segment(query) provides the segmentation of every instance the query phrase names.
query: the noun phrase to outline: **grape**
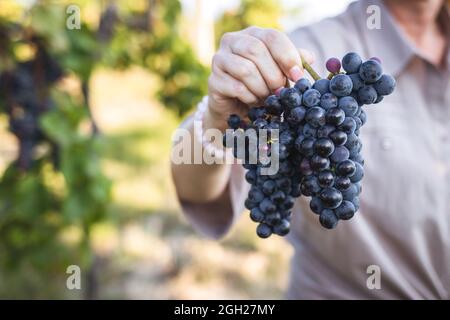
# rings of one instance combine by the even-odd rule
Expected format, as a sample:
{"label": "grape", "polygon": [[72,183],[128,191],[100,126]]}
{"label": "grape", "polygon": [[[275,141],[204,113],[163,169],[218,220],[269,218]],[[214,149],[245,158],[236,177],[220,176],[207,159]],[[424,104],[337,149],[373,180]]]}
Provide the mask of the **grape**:
{"label": "grape", "polygon": [[266,214],[273,213],[276,211],[276,207],[268,198],[264,198],[260,203],[259,205],[259,209],[264,213]]}
{"label": "grape", "polygon": [[326,79],[318,79],[314,84],[312,88],[316,90],[322,95],[326,93],[330,92],[329,87],[330,80]]}
{"label": "grape", "polygon": [[343,197],[342,193],[340,191],[333,187],[328,187],[323,189],[320,193],[320,198],[325,208],[334,209],[336,208],[342,203]]}
{"label": "grape", "polygon": [[351,93],[353,85],[351,80],[349,76],[343,74],[339,74],[335,76],[330,80],[329,89],[332,93],[339,97],[347,96]]}
{"label": "grape", "polygon": [[276,187],[276,183],[272,180],[268,180],[264,182],[261,189],[264,194],[270,196],[274,191]]}
{"label": "grape", "polygon": [[275,115],[279,115],[283,112],[283,108],[278,97],[275,95],[269,95],[271,96],[267,97],[264,103],[265,106],[268,113]]}
{"label": "grape", "polygon": [[289,115],[289,120],[295,123],[299,123],[304,119],[306,112],[305,108],[301,106],[293,109],[291,111]]}
{"label": "grape", "polygon": [[349,96],[344,96],[346,97],[342,97],[339,99],[338,106],[346,113],[344,114],[348,117],[354,116],[356,113],[358,109],[358,104],[356,100],[353,97]]}
{"label": "grape", "polygon": [[253,127],[257,130],[263,129],[267,128],[268,124],[266,120],[261,118],[256,119],[253,123]]}
{"label": "grape", "polygon": [[301,183],[301,188],[302,194],[307,195],[305,196],[310,196],[318,193],[321,189],[319,185],[318,180],[314,175],[310,175],[304,177]]}
{"label": "grape", "polygon": [[345,113],[342,109],[338,108],[332,108],[328,110],[327,110],[325,115],[326,123],[337,126],[343,123],[345,119]]}
{"label": "grape", "polygon": [[310,208],[312,211],[313,212],[317,214],[320,214],[324,208],[322,202],[319,197],[312,196],[310,203]]}
{"label": "grape", "polygon": [[276,212],[274,212],[266,215],[264,221],[265,223],[271,226],[273,226],[279,223],[281,219],[281,217],[280,213]]}
{"label": "grape", "polygon": [[280,95],[280,99],[284,106],[288,109],[292,109],[300,105],[302,97],[300,93],[294,88],[286,88],[284,89],[283,89]]}
{"label": "grape", "polygon": [[346,147],[342,146],[337,146],[331,156],[331,161],[338,163],[348,159],[350,155],[349,151]]}
{"label": "grape", "polygon": [[248,170],[245,176],[246,181],[251,184],[252,184],[256,183],[257,179],[257,175],[255,170]]}
{"label": "grape", "polygon": [[314,152],[323,157],[329,157],[334,151],[335,147],[333,143],[330,139],[325,138],[321,138],[317,140],[316,140],[314,144]]}
{"label": "grape", "polygon": [[314,89],[309,89],[304,92],[302,97],[303,101],[303,104],[307,107],[313,107],[319,105],[321,96],[321,94],[318,90]]}
{"label": "grape", "polygon": [[331,125],[326,124],[326,125],[323,126],[317,129],[317,134],[316,132],[317,138],[325,138],[329,137],[329,136],[332,132],[336,130],[336,127]]}
{"label": "grape", "polygon": [[342,177],[337,177],[335,183],[335,187],[339,190],[341,191],[348,190],[352,182],[351,181],[348,177],[344,177],[340,176]]}
{"label": "grape", "polygon": [[337,107],[338,103],[338,98],[333,94],[328,92],[328,93],[323,94],[321,97],[320,105],[323,109],[327,110],[332,108]]}
{"label": "grape", "polygon": [[346,117],[342,123],[338,127],[338,129],[344,132],[348,135],[353,134],[356,129],[356,124],[355,120],[351,117]]}
{"label": "grape", "polygon": [[308,176],[312,174],[313,173],[311,167],[309,160],[306,158],[304,158],[300,164],[300,173],[304,176]]}
{"label": "grape", "polygon": [[313,155],[313,148],[315,141],[315,139],[311,138],[305,138],[302,142],[300,146],[300,153],[308,157]]}
{"label": "grape", "polygon": [[241,123],[241,120],[239,116],[235,114],[231,114],[229,117],[227,122],[229,127],[235,130],[239,128]]}
{"label": "grape", "polygon": [[288,234],[290,230],[290,222],[286,219],[281,219],[279,223],[278,224],[274,226],[273,231],[276,234],[280,236],[284,236]]}
{"label": "grape", "polygon": [[255,121],[256,119],[263,118],[266,112],[265,108],[263,107],[259,107],[257,108],[251,108],[248,113],[248,116],[251,121]]}
{"label": "grape", "polygon": [[338,219],[336,215],[334,214],[333,210],[328,209],[324,209],[321,213],[319,217],[320,224],[325,228],[330,229],[332,229],[336,227],[338,223]]}
{"label": "grape", "polygon": [[355,172],[350,178],[351,182],[355,183],[361,181],[364,175],[364,170],[363,166],[359,163],[358,162],[354,162],[355,166]]}
{"label": "grape", "polygon": [[344,200],[348,200],[350,201],[359,194],[359,190],[358,186],[354,183],[352,183],[348,189],[342,191],[342,195]]}
{"label": "grape", "polygon": [[344,145],[347,141],[348,137],[346,133],[342,131],[338,130],[333,130],[335,131],[331,132],[329,136],[335,146],[339,146]]}
{"label": "grape", "polygon": [[319,155],[316,154],[311,157],[310,162],[311,167],[313,170],[314,171],[320,171],[329,168],[330,164],[330,162],[328,158],[319,156]]}
{"label": "grape", "polygon": [[246,209],[250,210],[256,207],[257,207],[258,204],[255,202],[254,202],[247,198],[245,201],[244,205]]}
{"label": "grape", "polygon": [[267,238],[271,236],[272,232],[272,230],[270,226],[264,223],[260,223],[258,226],[256,231],[258,236],[262,238]]}
{"label": "grape", "polygon": [[317,129],[310,124],[311,123],[306,123],[303,128],[303,135],[306,137],[315,137],[317,133]]}
{"label": "grape", "polygon": [[334,73],[339,73],[341,66],[341,62],[336,58],[331,58],[327,60],[326,64],[326,68],[329,72]]}
{"label": "grape", "polygon": [[362,79],[367,83],[374,83],[380,79],[382,75],[382,69],[380,63],[374,60],[367,60],[366,62],[362,63],[359,70],[359,74]]}
{"label": "grape", "polygon": [[354,206],[353,203],[347,200],[343,200],[339,207],[336,208],[335,213],[338,218],[342,220],[347,220],[353,217],[356,211]]}
{"label": "grape", "polygon": [[360,67],[362,63],[362,59],[361,58],[357,53],[352,52],[345,54],[342,60],[342,66],[344,70],[348,73],[354,73],[358,72]]}
{"label": "grape", "polygon": [[250,210],[250,217],[252,221],[257,222],[262,222],[264,219],[264,213],[257,207],[256,207]]}
{"label": "grape", "polygon": [[373,86],[369,85],[365,85],[360,89],[358,91],[358,100],[363,104],[370,104],[374,103],[377,99],[377,93]]}
{"label": "grape", "polygon": [[364,86],[364,82],[359,75],[359,73],[351,73],[353,74],[348,74],[352,82],[352,89],[353,91],[357,91],[362,87]]}
{"label": "grape", "polygon": [[380,65],[381,63],[381,59],[377,57],[372,57],[368,60],[373,60],[379,63]]}
{"label": "grape", "polygon": [[304,93],[306,90],[311,89],[311,84],[309,80],[305,78],[301,78],[296,82],[294,87],[299,90],[300,93]]}
{"label": "grape", "polygon": [[275,192],[271,195],[270,200],[274,203],[281,203],[285,200],[286,196],[284,192],[280,190]]}
{"label": "grape", "polygon": [[248,199],[252,201],[257,203],[261,202],[264,198],[264,195],[262,191],[255,187],[252,187],[249,192],[248,197]]}
{"label": "grape", "polygon": [[383,74],[380,79],[376,82],[373,85],[376,91],[379,96],[383,96],[391,94],[394,90],[396,85],[396,81],[395,80],[392,76],[385,74]]}
{"label": "grape", "polygon": [[362,110],[359,116],[359,117],[361,121],[363,126],[367,121],[367,116],[365,111],[363,110]]}
{"label": "grape", "polygon": [[321,188],[329,187],[333,186],[334,182],[335,182],[335,178],[334,174],[330,171],[328,170],[324,170],[320,172],[319,172],[317,176],[318,178],[318,182]]}
{"label": "grape", "polygon": [[341,176],[348,177],[350,177],[355,174],[356,170],[356,166],[354,162],[351,160],[347,159],[339,163],[336,167],[336,173]]}
{"label": "grape", "polygon": [[315,128],[321,127],[321,126],[325,125],[326,120],[325,119],[325,110],[319,107],[310,107],[306,113],[305,120],[306,118],[307,124],[308,124]]}

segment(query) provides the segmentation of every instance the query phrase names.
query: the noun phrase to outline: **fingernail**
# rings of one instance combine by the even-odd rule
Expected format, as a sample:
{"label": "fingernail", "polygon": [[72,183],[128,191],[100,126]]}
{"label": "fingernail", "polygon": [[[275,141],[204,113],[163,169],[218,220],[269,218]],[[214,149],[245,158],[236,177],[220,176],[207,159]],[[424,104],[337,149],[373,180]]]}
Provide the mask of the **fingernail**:
{"label": "fingernail", "polygon": [[282,87],[279,88],[274,91],[275,95],[279,96],[281,92],[281,90],[284,88]]}
{"label": "fingernail", "polygon": [[300,66],[295,66],[290,69],[289,74],[292,80],[295,81],[299,80],[302,76],[302,70],[298,67]]}

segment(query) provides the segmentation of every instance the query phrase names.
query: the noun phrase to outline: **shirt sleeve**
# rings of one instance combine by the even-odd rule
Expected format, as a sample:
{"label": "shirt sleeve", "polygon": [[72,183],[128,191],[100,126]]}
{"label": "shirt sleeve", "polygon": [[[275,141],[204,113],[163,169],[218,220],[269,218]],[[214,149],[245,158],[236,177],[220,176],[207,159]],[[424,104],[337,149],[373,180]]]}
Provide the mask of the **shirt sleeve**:
{"label": "shirt sleeve", "polygon": [[188,221],[197,232],[207,237],[216,239],[224,236],[229,230],[240,214],[245,210],[244,204],[250,185],[244,180],[245,170],[240,164],[233,164],[231,170],[230,177],[226,188],[221,196],[213,201],[199,204],[185,201],[180,199],[181,208]]}

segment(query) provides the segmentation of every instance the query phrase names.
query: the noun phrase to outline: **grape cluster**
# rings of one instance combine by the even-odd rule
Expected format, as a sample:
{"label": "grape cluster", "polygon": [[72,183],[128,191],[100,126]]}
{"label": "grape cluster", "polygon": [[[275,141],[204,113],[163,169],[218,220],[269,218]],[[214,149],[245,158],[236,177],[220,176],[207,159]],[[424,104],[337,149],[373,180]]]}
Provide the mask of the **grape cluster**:
{"label": "grape cluster", "polygon": [[[43,45],[36,39],[37,52],[34,59],[24,62],[20,62],[12,69],[4,71],[0,73],[0,99],[4,101],[4,105],[9,116],[9,121],[10,131],[18,138],[19,144],[19,150],[16,165],[23,170],[27,170],[31,168],[33,161],[33,154],[36,146],[41,142],[46,140],[42,131],[39,126],[39,119],[41,115],[54,107],[54,103],[49,95],[48,88],[63,76],[63,70],[53,57],[49,55]],[[50,141],[52,147],[52,156],[56,165],[58,161],[58,148]]]}
{"label": "grape cluster", "polygon": [[[243,166],[247,169],[246,179],[251,185],[245,204],[253,221],[258,222],[257,235],[265,239],[273,233],[283,236],[289,232],[291,213],[295,198],[303,195],[311,198],[309,204],[312,211],[319,216],[320,225],[328,229],[335,228],[339,220],[350,220],[359,208],[359,195],[361,191],[361,181],[364,175],[364,160],[361,154],[362,144],[359,137],[360,129],[368,120],[362,105],[379,103],[385,95],[391,94],[395,87],[395,80],[391,75],[383,74],[380,60],[374,57],[364,62],[358,54],[352,52],[346,54],[341,61],[335,57],[327,60],[326,67],[330,74],[328,78],[318,79],[312,84],[306,77],[298,80],[293,87],[283,88],[279,95],[270,95],[265,101],[264,106],[250,109],[247,121],[234,114],[229,117],[228,124],[231,129],[224,136],[251,129],[266,129],[270,137],[272,130],[279,130],[279,141],[267,140],[265,147],[269,152],[276,152],[280,162],[278,173],[271,175],[262,175],[261,170],[265,165],[260,162],[249,164],[247,158],[250,151],[247,143],[245,147]],[[234,155],[238,157],[236,145],[232,144]],[[305,68],[311,70],[311,66],[305,63]]]}

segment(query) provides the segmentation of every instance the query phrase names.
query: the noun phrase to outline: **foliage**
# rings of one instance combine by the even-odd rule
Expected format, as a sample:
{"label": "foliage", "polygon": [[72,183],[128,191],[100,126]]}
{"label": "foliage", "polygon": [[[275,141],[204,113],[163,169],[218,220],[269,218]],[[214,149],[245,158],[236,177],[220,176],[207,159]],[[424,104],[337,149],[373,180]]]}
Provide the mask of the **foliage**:
{"label": "foliage", "polygon": [[221,37],[225,32],[229,32],[241,30],[253,25],[268,28],[280,28],[279,19],[282,13],[282,9],[278,1],[274,0],[242,0],[240,5],[236,10],[232,10],[224,13],[221,18],[216,21],[215,28],[216,39],[219,41]]}

